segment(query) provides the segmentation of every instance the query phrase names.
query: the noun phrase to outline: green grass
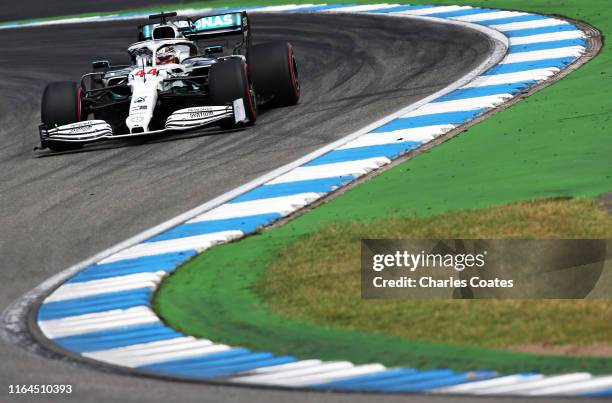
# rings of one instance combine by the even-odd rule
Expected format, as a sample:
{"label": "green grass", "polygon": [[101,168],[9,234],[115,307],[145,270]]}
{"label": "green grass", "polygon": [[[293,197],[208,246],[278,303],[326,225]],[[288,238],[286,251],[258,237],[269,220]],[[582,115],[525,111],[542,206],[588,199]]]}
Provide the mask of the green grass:
{"label": "green grass", "polygon": [[[591,197],[612,190],[610,121],[612,114],[612,54],[610,43],[606,42],[602,51],[596,58],[562,81],[495,115],[454,139],[388,171],[281,227],[241,241],[212,249],[181,268],[164,283],[154,299],[155,308],[170,325],[187,333],[210,338],[219,341],[305,357],[332,359],[348,359],[358,362],[378,361],[391,365],[414,365],[422,367],[450,366],[459,369],[485,367],[508,371],[533,370],[555,372],[588,369],[598,373],[612,373],[612,360],[603,358],[545,357],[474,347],[411,340],[287,317],[271,312],[264,301],[255,291],[255,287],[281,252],[302,236],[314,233],[331,224],[341,225],[385,219],[392,215],[412,213],[417,217],[528,200],[556,197]],[[465,4],[559,14],[588,21],[607,35],[612,32],[612,9],[605,0],[570,0],[560,1],[502,0],[479,1],[435,1],[440,4]],[[511,328],[509,335],[518,338],[519,332]],[[343,291],[343,284],[337,284],[338,293]],[[420,326],[419,322],[409,321],[409,325]],[[519,320],[523,312],[513,312]],[[407,310],[412,302],[405,302]]]}
{"label": "green grass", "polygon": [[[516,301],[510,300],[477,301],[435,300],[408,301],[397,300],[375,301],[361,299],[360,252],[360,239],[420,239],[469,238],[499,239],[612,238],[612,215],[590,200],[546,200],[447,213],[423,218],[396,216],[366,223],[334,224],[298,239],[282,250],[264,277],[260,279],[256,290],[266,302],[268,309],[282,316],[334,326],[339,326],[414,340],[499,348],[507,348],[522,344],[534,344],[588,346],[598,344],[612,344],[612,300],[585,301],[581,300]],[[612,291],[612,264],[608,267],[606,279],[600,285]]]}

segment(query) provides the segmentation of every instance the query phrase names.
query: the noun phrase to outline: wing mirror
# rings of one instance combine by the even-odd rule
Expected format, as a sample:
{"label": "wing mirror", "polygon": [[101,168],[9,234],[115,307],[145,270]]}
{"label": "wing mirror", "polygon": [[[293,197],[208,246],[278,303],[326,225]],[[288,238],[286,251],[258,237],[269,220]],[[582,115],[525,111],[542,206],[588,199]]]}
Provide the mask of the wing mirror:
{"label": "wing mirror", "polygon": [[204,52],[205,54],[222,53],[223,51],[223,46],[212,46],[204,48]]}
{"label": "wing mirror", "polygon": [[92,66],[94,69],[101,68],[109,68],[110,66],[110,61],[106,60],[98,60],[100,61],[96,61],[92,62]]}

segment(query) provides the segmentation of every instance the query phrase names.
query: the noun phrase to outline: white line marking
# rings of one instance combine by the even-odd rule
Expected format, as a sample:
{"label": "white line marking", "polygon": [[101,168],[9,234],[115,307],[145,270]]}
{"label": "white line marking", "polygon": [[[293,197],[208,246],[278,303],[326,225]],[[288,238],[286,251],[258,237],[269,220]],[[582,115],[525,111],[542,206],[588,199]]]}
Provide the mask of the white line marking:
{"label": "white line marking", "polygon": [[506,100],[514,96],[510,94],[497,94],[485,96],[439,102],[435,102],[424,106],[417,110],[411,112],[402,117],[415,117],[432,114],[452,112],[470,111],[493,107],[502,103]]}
{"label": "white line marking", "polygon": [[276,384],[283,380],[295,377],[316,374],[320,374],[331,371],[353,368],[355,366],[351,362],[345,361],[338,362],[324,362],[320,364],[307,367],[273,372],[262,374],[232,378],[233,381],[244,383],[273,384]]}
{"label": "white line marking", "polygon": [[342,7],[330,9],[321,10],[321,12],[328,13],[342,13],[363,12],[372,11],[382,9],[398,6],[400,4],[373,4],[369,5],[362,5],[347,7]]}
{"label": "white line marking", "polygon": [[610,388],[612,388],[612,376],[603,376],[599,377],[594,377],[588,380],[552,386],[553,387],[544,388],[531,391],[524,393],[527,395],[533,396],[552,395],[574,395],[592,393]]}
{"label": "white line marking", "polygon": [[522,82],[533,80],[536,81],[542,81],[556,74],[561,69],[557,68],[545,68],[541,69],[538,69],[502,74],[483,76],[466,85],[465,88],[478,87],[482,86],[502,84]]}
{"label": "white line marking", "polygon": [[192,336],[181,336],[170,339],[162,340],[152,342],[136,344],[104,350],[97,351],[93,353],[87,353],[96,355],[101,354],[123,354],[155,350],[159,348],[165,348],[169,346],[184,345],[196,341],[201,340],[210,344],[212,344],[211,340],[203,339],[198,339]]}
{"label": "white line marking", "polygon": [[184,358],[185,351],[189,351],[196,355],[201,355],[200,351],[208,351],[203,349],[211,346],[215,343],[206,339],[197,339],[193,337],[180,337],[172,339],[134,345],[118,348],[87,353],[82,354],[90,358],[99,359],[107,362],[112,361],[117,363],[126,362],[134,363],[137,362],[149,362],[154,357],[165,356],[163,357],[174,356],[180,356]]}
{"label": "white line marking", "polygon": [[207,212],[188,221],[187,223],[191,223],[223,219],[235,218],[253,215],[272,213],[277,213],[284,217],[292,212],[321,197],[318,193],[309,192],[293,195],[248,201],[236,203],[225,204]]}
{"label": "white line marking", "polygon": [[166,362],[181,359],[191,358],[208,355],[216,353],[228,351],[235,348],[222,344],[210,344],[202,343],[199,345],[184,349],[179,349],[168,352],[160,352],[143,355],[133,356],[120,354],[114,355],[102,352],[88,353],[82,354],[91,358],[105,362],[130,367],[134,367]]}
{"label": "white line marking", "polygon": [[141,243],[121,251],[100,261],[100,263],[108,263],[122,260],[173,252],[185,251],[194,249],[200,252],[214,245],[234,239],[238,238],[244,235],[241,231],[233,230],[181,238],[155,242]]}
{"label": "white line marking", "polygon": [[[164,353],[178,352],[186,350],[191,350],[202,347],[208,347],[215,343],[206,339],[198,339],[191,337],[180,337],[180,342],[176,339],[167,340],[149,343],[145,346],[142,344],[110,350],[99,351],[91,354],[99,356],[113,357],[118,358],[134,358]],[[168,343],[168,341],[172,341],[172,343]]]}
{"label": "white line marking", "polygon": [[515,384],[479,389],[473,392],[474,394],[483,395],[489,395],[493,394],[497,395],[502,394],[508,394],[521,395],[526,393],[524,392],[535,390],[535,389],[565,384],[571,382],[586,380],[592,377],[589,373],[573,373],[575,374],[570,374],[555,376],[550,376],[539,379],[522,382],[519,384]]}
{"label": "white line marking", "polygon": [[382,372],[386,370],[386,367],[381,364],[367,364],[350,368],[302,376],[294,377],[287,379],[274,382],[274,384],[293,387],[300,387],[341,380],[359,376],[369,375]]}
{"label": "white line marking", "polygon": [[441,7],[422,8],[424,9],[407,10],[398,12],[394,12],[393,14],[406,15],[412,15],[425,16],[429,14],[433,14],[447,12],[457,11],[467,9],[471,9],[474,7],[468,6],[439,6]]}
{"label": "white line marking", "polygon": [[411,141],[418,142],[426,142],[438,136],[451,130],[456,126],[453,125],[436,125],[432,126],[426,126],[417,128],[403,129],[386,132],[372,133],[367,134],[342,146],[337,149],[346,149],[369,146]]}
{"label": "white line marking", "polygon": [[352,175],[357,177],[365,174],[372,170],[380,167],[391,162],[390,158],[382,157],[375,157],[361,160],[333,163],[320,165],[299,167],[269,182],[269,184],[274,184],[316,179],[336,177]]}
{"label": "white line marking", "polygon": [[53,338],[63,337],[116,328],[153,323],[161,322],[149,307],[136,307],[125,310],[115,310],[98,313],[89,314],[59,319],[40,321],[38,323],[40,327],[48,337]]}
{"label": "white line marking", "polygon": [[512,63],[524,62],[571,57],[577,58],[585,52],[585,47],[581,46],[571,46],[562,48],[515,53],[508,54],[504,60],[500,64],[500,65]]}
{"label": "white line marking", "polygon": [[318,5],[316,4],[300,4],[302,5],[288,4],[290,5],[269,6],[248,10],[248,12],[254,11],[259,13],[260,12],[278,12],[298,10],[304,8],[309,8]]}
{"label": "white line marking", "polygon": [[504,376],[498,378],[466,383],[457,385],[429,390],[428,392],[441,393],[472,393],[480,389],[490,388],[511,385],[515,385],[525,381],[530,381],[538,379],[543,379],[545,375],[537,374],[527,375],[519,374],[514,375]]}
{"label": "white line marking", "polygon": [[310,360],[305,360],[272,366],[257,368],[244,373],[245,375],[260,374],[270,373],[277,372],[314,367],[320,365],[323,361],[316,359],[308,359]]}
{"label": "white line marking", "polygon": [[46,303],[85,297],[94,295],[128,290],[140,288],[154,288],[166,274],[165,270],[156,272],[151,272],[137,273],[84,282],[74,283],[68,283],[61,286],[46,298],[44,302]]}
{"label": "white line marking", "polygon": [[491,11],[493,12],[475,14],[465,15],[466,16],[451,17],[451,18],[462,21],[475,23],[483,21],[506,18],[528,15],[529,13],[524,12],[506,11]]}
{"label": "white line marking", "polygon": [[518,22],[505,24],[495,25],[491,25],[490,27],[498,30],[504,32],[527,29],[547,27],[553,26],[564,25],[570,25],[566,21],[549,18],[548,19],[544,19],[529,21]]}
{"label": "white line marking", "polygon": [[513,37],[509,39],[510,46],[547,42],[563,40],[570,39],[576,39],[585,38],[585,34],[579,30],[572,31],[563,31],[552,33],[534,35],[519,37]]}

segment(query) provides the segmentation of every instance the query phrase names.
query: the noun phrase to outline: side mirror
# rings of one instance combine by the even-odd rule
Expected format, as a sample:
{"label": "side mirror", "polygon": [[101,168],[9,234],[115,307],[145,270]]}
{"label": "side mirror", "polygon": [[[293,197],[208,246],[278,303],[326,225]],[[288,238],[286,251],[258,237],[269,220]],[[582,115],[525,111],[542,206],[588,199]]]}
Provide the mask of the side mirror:
{"label": "side mirror", "polygon": [[100,61],[96,61],[92,62],[92,66],[94,69],[105,68],[109,68],[110,66],[110,61],[106,60],[98,60]]}
{"label": "side mirror", "polygon": [[204,48],[204,52],[205,54],[222,53],[223,51],[223,46],[212,46]]}

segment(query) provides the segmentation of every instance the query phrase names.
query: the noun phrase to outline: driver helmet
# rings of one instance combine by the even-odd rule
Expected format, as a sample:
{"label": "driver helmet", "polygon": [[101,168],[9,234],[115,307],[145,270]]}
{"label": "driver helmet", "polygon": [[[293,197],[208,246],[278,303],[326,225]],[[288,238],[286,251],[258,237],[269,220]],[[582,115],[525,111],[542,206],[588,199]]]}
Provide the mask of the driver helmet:
{"label": "driver helmet", "polygon": [[178,63],[179,62],[178,53],[173,47],[169,46],[158,50],[156,57],[156,64],[159,65]]}

